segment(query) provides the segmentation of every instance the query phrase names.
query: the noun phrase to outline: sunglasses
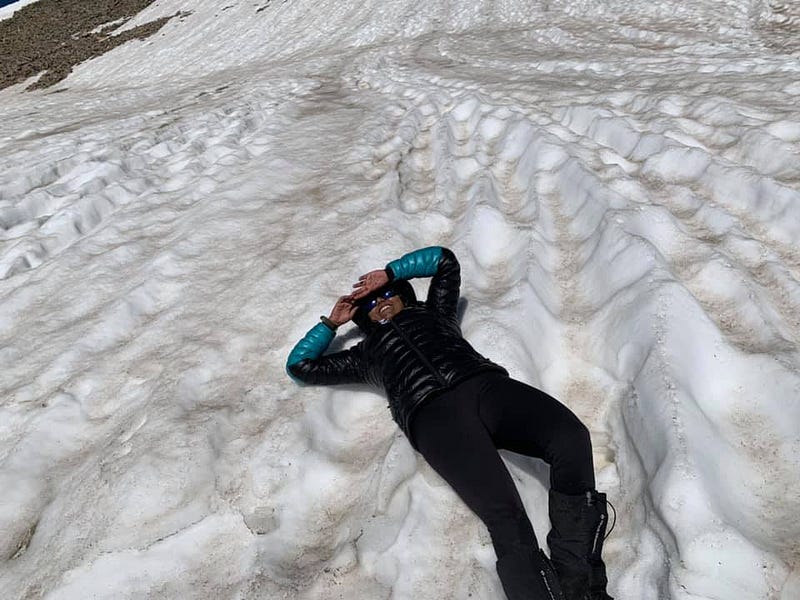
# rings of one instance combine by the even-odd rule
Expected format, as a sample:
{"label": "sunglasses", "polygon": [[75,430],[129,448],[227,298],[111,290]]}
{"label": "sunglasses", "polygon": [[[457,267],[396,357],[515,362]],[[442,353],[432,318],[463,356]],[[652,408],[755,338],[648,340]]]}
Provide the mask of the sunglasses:
{"label": "sunglasses", "polygon": [[375,297],[364,301],[361,305],[364,309],[368,312],[376,307],[380,298],[388,299],[396,296],[396,292],[390,289]]}

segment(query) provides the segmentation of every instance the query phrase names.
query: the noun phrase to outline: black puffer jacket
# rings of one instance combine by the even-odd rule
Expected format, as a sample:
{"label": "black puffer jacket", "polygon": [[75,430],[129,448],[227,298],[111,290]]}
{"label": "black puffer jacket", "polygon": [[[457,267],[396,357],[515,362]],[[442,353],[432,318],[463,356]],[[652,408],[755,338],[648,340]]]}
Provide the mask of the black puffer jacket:
{"label": "black puffer jacket", "polygon": [[450,250],[443,248],[424,303],[414,302],[390,320],[381,324],[358,320],[360,326],[367,329],[366,338],[348,350],[321,356],[316,359],[305,359],[289,367],[290,373],[303,382],[315,384],[370,383],[384,389],[388,396],[392,416],[412,443],[410,428],[414,414],[422,404],[470,377],[485,371],[507,372],[503,368],[480,355],[462,336],[457,317],[460,282],[460,266],[455,256]]}

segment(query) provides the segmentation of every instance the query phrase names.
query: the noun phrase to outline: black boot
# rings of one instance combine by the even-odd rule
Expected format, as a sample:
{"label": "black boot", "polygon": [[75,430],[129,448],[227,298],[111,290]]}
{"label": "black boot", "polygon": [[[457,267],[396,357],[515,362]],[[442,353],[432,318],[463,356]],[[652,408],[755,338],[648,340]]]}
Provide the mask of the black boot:
{"label": "black boot", "polygon": [[531,547],[525,547],[505,555],[497,561],[496,566],[499,577],[508,600],[566,600],[561,590],[556,573],[553,566],[541,550]]}
{"label": "black boot", "polygon": [[551,490],[549,500],[549,510],[552,528],[547,537],[553,565],[559,577],[566,600],[614,600],[606,592],[607,579],[605,566],[601,557],[607,522],[606,495],[593,490],[581,495],[567,495]]}
{"label": "black boot", "polygon": [[603,544],[606,536],[606,530],[608,523],[607,503],[606,494],[595,491],[590,492],[595,513],[595,525],[592,541],[592,547],[589,555],[590,573],[590,579],[589,600],[614,600],[606,591],[607,581],[606,568],[601,556]]}

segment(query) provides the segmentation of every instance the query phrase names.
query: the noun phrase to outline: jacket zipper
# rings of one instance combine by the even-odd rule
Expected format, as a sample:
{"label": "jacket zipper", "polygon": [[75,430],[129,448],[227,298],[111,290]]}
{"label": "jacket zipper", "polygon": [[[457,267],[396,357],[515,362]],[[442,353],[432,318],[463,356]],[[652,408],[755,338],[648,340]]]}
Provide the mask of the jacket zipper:
{"label": "jacket zipper", "polygon": [[596,553],[600,535],[603,526],[605,522],[606,516],[601,514],[599,523],[596,530],[593,544],[591,554],[593,555]]}
{"label": "jacket zipper", "polygon": [[431,363],[408,337],[397,324],[396,325],[391,319],[389,322],[394,329],[395,329],[405,342],[418,356],[423,363],[437,379],[442,385],[447,385],[446,381]]}
{"label": "jacket zipper", "polygon": [[540,570],[540,574],[545,585],[547,590],[548,596],[549,596],[551,600],[555,600],[555,597],[552,590],[544,570]]}

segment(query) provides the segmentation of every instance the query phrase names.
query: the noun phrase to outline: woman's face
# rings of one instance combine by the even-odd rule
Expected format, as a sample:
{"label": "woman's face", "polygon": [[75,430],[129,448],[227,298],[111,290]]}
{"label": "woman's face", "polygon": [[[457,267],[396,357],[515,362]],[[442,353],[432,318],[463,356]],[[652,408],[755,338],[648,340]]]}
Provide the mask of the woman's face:
{"label": "woman's face", "polygon": [[404,309],[404,304],[399,295],[395,295],[389,298],[378,297],[376,306],[368,313],[369,318],[374,322],[378,322],[391,319],[401,311]]}

